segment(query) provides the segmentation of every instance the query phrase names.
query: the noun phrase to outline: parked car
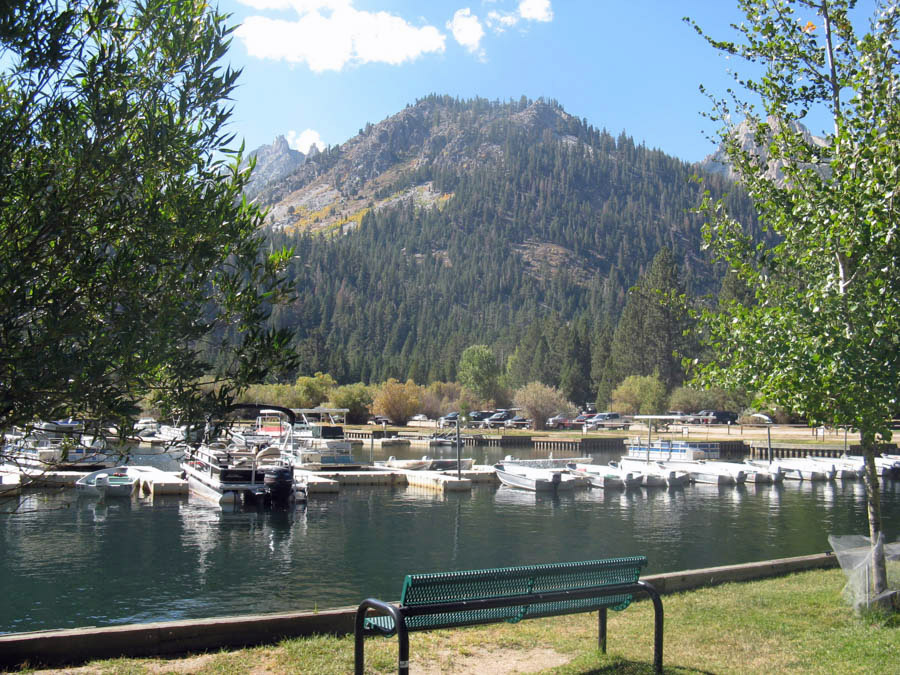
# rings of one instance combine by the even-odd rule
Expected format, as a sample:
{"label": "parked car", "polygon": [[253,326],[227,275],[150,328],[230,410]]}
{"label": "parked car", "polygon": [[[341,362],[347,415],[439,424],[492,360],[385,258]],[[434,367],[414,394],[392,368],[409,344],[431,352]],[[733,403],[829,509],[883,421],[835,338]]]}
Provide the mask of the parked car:
{"label": "parked car", "polygon": [[394,424],[388,417],[380,415],[376,415],[368,420],[367,424],[376,425],[388,424],[389,425]]}
{"label": "parked car", "polygon": [[516,428],[523,429],[528,428],[532,425],[532,421],[521,416],[517,415],[510,419],[506,420],[505,424],[506,428]]}
{"label": "parked car", "polygon": [[428,421],[428,416],[424,414],[417,414],[411,417],[411,421]]}
{"label": "parked car", "polygon": [[566,413],[560,413],[546,420],[546,427],[549,429],[571,429],[574,424],[574,418],[570,415]]}
{"label": "parked car", "polygon": [[468,426],[478,428],[487,428],[488,426],[487,420],[496,411],[473,411],[468,414],[468,419],[469,423]]}
{"label": "parked car", "polygon": [[621,422],[621,417],[619,413],[613,412],[602,412],[594,415],[585,423],[585,430],[594,430],[608,426],[611,424],[616,425]]}
{"label": "parked car", "polygon": [[506,421],[516,416],[514,412],[507,410],[499,410],[492,415],[486,420],[488,428],[498,428],[504,426]]}
{"label": "parked car", "polygon": [[723,424],[736,424],[739,417],[738,413],[730,411],[714,411],[713,413],[714,423]]}
{"label": "parked car", "polygon": [[576,416],[574,422],[577,424],[584,424],[588,419],[593,417],[596,414],[585,411]]}
{"label": "parked car", "polygon": [[459,412],[451,412],[439,418],[438,422],[440,428],[444,428],[446,426],[454,426],[459,418]]}
{"label": "parked car", "polygon": [[728,411],[704,410],[694,416],[694,422],[704,424],[733,424],[737,422],[738,414],[734,412]]}

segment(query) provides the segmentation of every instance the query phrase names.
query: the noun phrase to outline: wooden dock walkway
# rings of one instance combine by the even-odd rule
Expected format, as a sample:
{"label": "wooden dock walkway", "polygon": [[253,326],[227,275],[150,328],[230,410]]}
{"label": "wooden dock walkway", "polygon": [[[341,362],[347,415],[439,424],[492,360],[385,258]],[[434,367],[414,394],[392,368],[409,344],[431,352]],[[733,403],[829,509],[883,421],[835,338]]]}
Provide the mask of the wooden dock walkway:
{"label": "wooden dock walkway", "polygon": [[308,497],[338,493],[343,486],[375,485],[392,486],[409,486],[439,493],[469,491],[475,484],[497,484],[496,474],[491,466],[477,466],[470,470],[461,471],[458,479],[455,471],[428,471],[399,469],[346,471],[305,471],[295,470],[295,476],[305,483]]}

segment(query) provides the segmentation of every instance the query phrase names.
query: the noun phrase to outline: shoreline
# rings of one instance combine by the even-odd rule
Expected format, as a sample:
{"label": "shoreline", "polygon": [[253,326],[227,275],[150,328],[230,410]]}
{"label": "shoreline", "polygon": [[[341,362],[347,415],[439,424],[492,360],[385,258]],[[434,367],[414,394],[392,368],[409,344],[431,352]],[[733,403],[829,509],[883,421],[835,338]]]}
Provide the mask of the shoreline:
{"label": "shoreline", "polygon": [[[345,635],[353,632],[356,606],[317,611],[214,618],[101,627],[89,627],[0,635],[0,667],[13,670],[25,664],[53,666],[74,665],[100,658],[170,656],[227,648],[231,649],[278,642],[282,639],[322,634]],[[832,552],[818,554],[652,575],[641,578],[654,585],[661,595],[728,583],[770,578],[808,570],[838,567],[837,558]]]}

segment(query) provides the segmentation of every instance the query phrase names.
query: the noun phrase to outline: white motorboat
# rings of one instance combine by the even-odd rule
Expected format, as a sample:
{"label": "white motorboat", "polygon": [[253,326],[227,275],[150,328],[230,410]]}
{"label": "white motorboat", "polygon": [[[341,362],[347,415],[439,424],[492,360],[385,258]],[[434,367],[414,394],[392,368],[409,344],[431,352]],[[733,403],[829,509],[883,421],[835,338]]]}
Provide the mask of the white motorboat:
{"label": "white motorboat", "polygon": [[33,428],[38,431],[43,431],[48,433],[65,434],[69,435],[82,434],[85,429],[84,421],[71,418],[63,419],[51,421],[39,421],[34,423]]}
{"label": "white motorboat", "polygon": [[758,484],[762,484],[783,483],[785,476],[783,468],[776,463],[769,463],[755,464],[746,458],[743,463],[735,466],[741,466],[746,474],[746,481]]}
{"label": "white motorboat", "polygon": [[594,459],[590,456],[578,457],[569,457],[557,458],[551,453],[548,458],[543,458],[521,459],[515,458],[510,455],[505,456],[501,463],[506,464],[545,469],[554,469],[559,470],[566,469],[568,464],[572,463],[585,464],[592,464]]}
{"label": "white motorboat", "polygon": [[76,489],[79,493],[96,496],[103,498],[114,497],[130,497],[135,490],[137,477],[126,465],[113,468],[94,471],[77,480],[75,484]]}
{"label": "white motorboat", "polygon": [[425,455],[420,459],[398,459],[391,455],[387,460],[374,462],[376,466],[386,468],[417,471],[429,468],[432,460]]}
{"label": "white motorboat", "polygon": [[555,492],[572,490],[575,486],[577,481],[574,477],[559,470],[534,468],[517,464],[500,463],[493,465],[499,479],[504,485],[539,492]]}
{"label": "white motorboat", "polygon": [[110,467],[119,459],[118,454],[109,451],[105,438],[101,435],[94,438],[60,435],[50,432],[37,430],[3,446],[2,452],[3,458],[7,464],[33,471],[62,470],[93,471]]}
{"label": "white motorboat", "polygon": [[642,486],[643,482],[643,474],[639,472],[627,471],[622,468],[616,461],[610,461],[608,464],[608,469],[618,475],[623,482],[626,488],[638,488]]}
{"label": "white motorboat", "polygon": [[335,469],[348,465],[356,465],[352,455],[352,444],[345,439],[343,426],[348,409],[342,408],[318,408],[307,408],[291,409],[292,414],[296,416],[296,422],[292,422],[291,442],[294,447],[299,447],[319,453],[317,462],[324,466],[336,465]]}
{"label": "white motorboat", "polygon": [[154,436],[160,428],[160,423],[154,418],[146,417],[148,418],[140,418],[134,425],[133,429],[135,436],[139,439]]}
{"label": "white motorboat", "polygon": [[698,460],[696,461],[673,461],[661,462],[668,469],[685,471],[690,474],[692,482],[719,485],[734,485],[746,483],[746,473],[742,465],[725,462]]}
{"label": "white motorboat", "polygon": [[624,456],[619,463],[623,470],[638,473],[643,476],[642,484],[646,487],[683,487],[691,482],[691,476],[687,471],[669,467],[661,462]]}
{"label": "white motorboat", "polygon": [[[882,478],[900,478],[900,455],[892,454],[883,454],[874,458],[877,470]],[[848,456],[852,459],[857,459],[862,462],[864,458],[860,456]]]}
{"label": "white motorboat", "polygon": [[847,457],[823,457],[811,455],[806,458],[812,461],[822,463],[826,467],[833,466],[835,470],[835,478],[842,480],[857,480],[863,477],[864,473],[864,461],[857,462]]}
{"label": "white motorboat", "polygon": [[[826,481],[834,479],[836,474],[835,466],[809,460],[804,458],[798,458],[786,459],[780,458],[772,461],[771,466],[778,466],[783,473],[786,480]],[[746,460],[751,464],[768,468],[771,464],[766,460]]]}
{"label": "white motorboat", "polygon": [[429,463],[426,469],[432,471],[442,471],[461,470],[471,470],[474,465],[474,458],[461,458],[459,462],[454,458],[429,458],[425,457],[422,459],[427,459]]}
{"label": "white motorboat", "polygon": [[591,486],[603,489],[620,489],[628,487],[639,487],[641,482],[641,474],[622,473],[616,468],[608,466],[578,463],[570,463],[566,465],[569,471],[582,475],[587,478]]}

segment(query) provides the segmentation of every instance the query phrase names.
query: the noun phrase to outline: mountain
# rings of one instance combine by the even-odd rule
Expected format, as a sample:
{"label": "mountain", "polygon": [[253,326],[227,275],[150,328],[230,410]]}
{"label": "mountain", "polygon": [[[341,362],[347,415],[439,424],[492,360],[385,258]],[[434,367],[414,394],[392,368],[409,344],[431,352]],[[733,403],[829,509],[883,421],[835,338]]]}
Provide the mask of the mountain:
{"label": "mountain", "polygon": [[[671,250],[686,289],[693,294],[718,291],[718,274],[701,250],[701,218],[691,212],[707,188],[715,195],[724,194],[731,183],[722,176],[706,175],[701,186],[694,178],[695,166],[635,142],[624,131],[616,136],[566,112],[557,102],[524,98],[514,101],[461,100],[433,94],[378,123],[367,125],[356,137],[307,159],[288,175],[268,170],[263,153],[257,153],[260,178],[254,199],[270,209],[265,228],[273,246],[294,246],[295,258],[287,274],[297,290],[297,302],[274,310],[273,322],[296,329],[302,373],[327,372],[342,382],[413,378],[417,383],[455,379],[460,353],[471,344],[491,345],[502,367],[518,351],[529,351],[535,360],[534,378],[559,386],[563,371],[591,373],[592,361],[602,350],[600,336],[615,326],[630,289],[662,248]],[[752,229],[754,211],[738,190],[727,198]]]}
{"label": "mountain", "polygon": [[[769,130],[765,138],[758,141],[745,119],[733,130],[741,150],[754,154],[767,161],[768,165],[767,176],[780,182],[783,178],[783,169],[785,162],[781,159],[768,160],[769,153],[768,148],[773,139],[773,130],[778,128],[778,120],[770,116],[766,121]],[[728,160],[725,150],[724,143],[720,143],[716,151],[702,160],[698,166],[704,172],[723,175],[731,180],[735,180],[736,176]],[[812,147],[823,149],[827,147],[828,141],[811,133],[805,126],[796,121],[790,121],[790,127],[793,132],[797,133]]]}
{"label": "mountain", "polygon": [[249,199],[255,198],[261,190],[284,179],[293,173],[306,162],[306,155],[299,151],[292,149],[283,135],[279,135],[272,144],[261,146],[249,154],[248,159],[256,158],[256,166],[246,187],[245,193]]}

